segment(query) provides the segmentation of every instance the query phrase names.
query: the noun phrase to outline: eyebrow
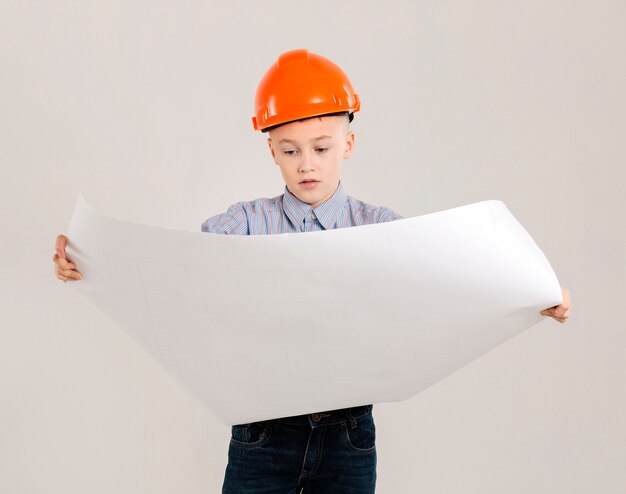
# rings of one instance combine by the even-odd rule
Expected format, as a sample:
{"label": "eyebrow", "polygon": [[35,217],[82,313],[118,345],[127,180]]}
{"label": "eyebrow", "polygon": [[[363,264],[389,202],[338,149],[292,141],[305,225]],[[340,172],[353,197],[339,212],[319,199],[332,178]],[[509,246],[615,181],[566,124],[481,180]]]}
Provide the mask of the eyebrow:
{"label": "eyebrow", "polygon": [[[283,138],[279,142],[278,140],[278,144],[284,143],[288,143],[297,144],[297,141]],[[328,135],[324,135],[322,136],[321,136],[311,139],[311,141],[317,141],[326,138],[331,138],[333,137]]]}

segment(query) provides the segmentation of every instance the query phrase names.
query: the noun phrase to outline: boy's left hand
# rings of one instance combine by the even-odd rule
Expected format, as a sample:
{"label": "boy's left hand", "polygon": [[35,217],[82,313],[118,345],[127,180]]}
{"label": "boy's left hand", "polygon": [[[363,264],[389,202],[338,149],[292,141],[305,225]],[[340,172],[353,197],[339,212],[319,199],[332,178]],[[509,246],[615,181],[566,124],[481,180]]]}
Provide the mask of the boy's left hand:
{"label": "boy's left hand", "polygon": [[551,317],[561,323],[563,323],[567,321],[572,306],[570,298],[569,291],[567,288],[561,288],[563,301],[560,305],[545,309],[540,312],[541,315],[547,316]]}

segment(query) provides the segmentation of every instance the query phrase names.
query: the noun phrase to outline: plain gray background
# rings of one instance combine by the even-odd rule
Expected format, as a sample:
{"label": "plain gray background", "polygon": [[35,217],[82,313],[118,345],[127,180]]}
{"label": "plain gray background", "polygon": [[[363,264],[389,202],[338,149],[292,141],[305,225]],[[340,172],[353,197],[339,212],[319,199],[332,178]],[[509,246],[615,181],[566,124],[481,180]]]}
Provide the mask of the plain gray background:
{"label": "plain gray background", "polygon": [[622,1],[307,1],[219,2],[205,1],[0,1],[0,250],[0,491],[8,493],[214,493],[220,489],[230,434],[68,285],[54,279],[52,259],[55,236],[66,231],[80,189],[101,212],[125,220],[197,232],[202,221],[237,201],[280,195],[284,185],[262,135],[252,131],[253,98],[258,80],[281,52],[304,47],[336,61],[349,75],[364,104],[354,120],[355,155],[346,163],[343,184],[350,195],[410,217],[487,199],[501,199],[543,249],[564,286],[571,288],[574,311],[565,326],[548,318],[407,402],[376,405],[379,493],[621,493],[626,491],[626,338],[623,318],[624,290],[626,122],[626,4]]}

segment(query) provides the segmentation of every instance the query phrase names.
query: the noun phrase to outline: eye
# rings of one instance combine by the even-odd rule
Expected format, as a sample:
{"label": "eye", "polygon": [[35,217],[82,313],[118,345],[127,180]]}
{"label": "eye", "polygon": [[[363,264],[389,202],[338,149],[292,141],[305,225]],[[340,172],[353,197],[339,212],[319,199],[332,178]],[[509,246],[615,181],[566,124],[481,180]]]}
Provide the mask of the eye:
{"label": "eye", "polygon": [[282,152],[284,153],[284,154],[289,156],[293,156],[297,151],[293,150],[286,150]]}
{"label": "eye", "polygon": [[329,149],[327,148],[316,148],[317,151],[321,154],[327,151]]}

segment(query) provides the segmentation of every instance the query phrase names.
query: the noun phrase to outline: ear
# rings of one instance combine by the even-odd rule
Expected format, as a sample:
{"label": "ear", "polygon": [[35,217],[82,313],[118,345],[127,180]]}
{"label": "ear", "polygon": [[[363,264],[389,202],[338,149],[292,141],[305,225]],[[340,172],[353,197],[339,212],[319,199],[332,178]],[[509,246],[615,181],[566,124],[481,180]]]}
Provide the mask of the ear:
{"label": "ear", "polygon": [[346,135],[345,142],[345,146],[343,155],[343,159],[349,159],[354,149],[354,145],[355,137],[354,131],[350,130]]}
{"label": "ear", "polygon": [[273,147],[272,142],[270,137],[268,137],[267,140],[268,145],[270,150],[270,152],[275,163],[278,165],[278,161],[276,159],[275,150]]}

